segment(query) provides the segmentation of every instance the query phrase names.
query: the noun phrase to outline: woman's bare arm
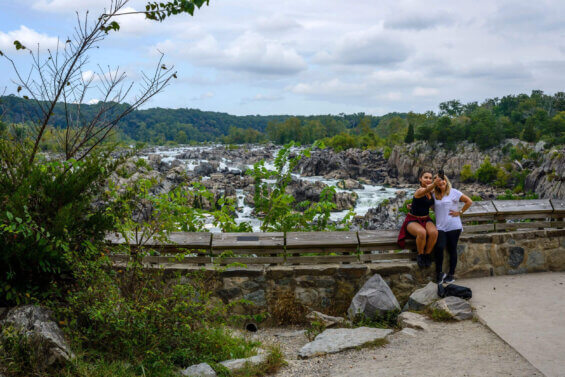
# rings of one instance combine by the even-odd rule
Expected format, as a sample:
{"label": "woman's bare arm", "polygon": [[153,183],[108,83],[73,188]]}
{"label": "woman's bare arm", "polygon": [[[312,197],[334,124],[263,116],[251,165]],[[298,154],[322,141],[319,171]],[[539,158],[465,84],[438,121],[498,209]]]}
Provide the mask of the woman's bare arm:
{"label": "woman's bare arm", "polygon": [[463,207],[462,207],[460,211],[455,211],[451,210],[449,214],[452,216],[456,217],[461,215],[469,208],[470,208],[473,203],[473,201],[467,196],[463,194],[462,194],[459,200],[461,202],[465,203]]}
{"label": "woman's bare arm", "polygon": [[437,177],[436,177],[432,184],[429,185],[425,187],[422,187],[417,190],[416,191],[414,195],[415,198],[420,198],[426,195],[431,192],[432,192],[439,182],[439,178]]}

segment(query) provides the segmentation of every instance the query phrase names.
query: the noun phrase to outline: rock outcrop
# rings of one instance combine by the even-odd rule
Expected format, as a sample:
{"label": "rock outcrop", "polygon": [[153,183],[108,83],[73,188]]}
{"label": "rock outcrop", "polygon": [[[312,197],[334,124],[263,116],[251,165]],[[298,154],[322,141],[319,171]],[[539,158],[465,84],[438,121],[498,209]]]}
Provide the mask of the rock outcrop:
{"label": "rock outcrop", "polygon": [[545,154],[541,166],[534,168],[530,174],[526,177],[525,190],[534,192],[538,194],[540,198],[550,198],[565,199],[565,148],[561,148],[560,150],[552,150]]}

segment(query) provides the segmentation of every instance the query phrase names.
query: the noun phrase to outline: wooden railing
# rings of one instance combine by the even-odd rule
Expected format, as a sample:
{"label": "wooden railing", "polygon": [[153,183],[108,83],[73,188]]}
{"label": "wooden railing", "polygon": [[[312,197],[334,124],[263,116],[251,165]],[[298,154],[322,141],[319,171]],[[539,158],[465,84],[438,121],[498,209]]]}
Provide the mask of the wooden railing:
{"label": "wooden railing", "polygon": [[[144,262],[152,264],[163,264],[174,263],[203,265],[213,263],[224,265],[234,263],[279,265],[286,264],[364,263],[388,260],[415,258],[414,241],[409,239],[405,250],[399,250],[397,243],[398,231],[364,230],[366,231],[261,233],[196,233],[178,232],[170,235],[170,242],[164,243],[151,240],[142,247],[154,254],[144,258]],[[565,223],[565,200],[552,200],[492,201],[477,201],[462,217],[465,233],[496,232],[523,229],[563,228]],[[126,242],[117,236],[108,236],[107,240],[110,245],[116,247]],[[116,254],[112,257],[117,261],[125,261],[128,256]],[[178,258],[179,253],[185,254],[183,258]]]}

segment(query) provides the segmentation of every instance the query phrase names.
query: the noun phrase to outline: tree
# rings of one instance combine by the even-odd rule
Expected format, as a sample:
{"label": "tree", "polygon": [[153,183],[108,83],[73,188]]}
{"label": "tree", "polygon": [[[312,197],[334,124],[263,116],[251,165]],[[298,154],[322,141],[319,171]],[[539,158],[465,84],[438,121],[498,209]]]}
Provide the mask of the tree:
{"label": "tree", "polygon": [[[16,40],[14,44],[17,50],[29,51],[31,61],[31,68],[29,73],[24,74],[11,58],[0,51],[0,55],[10,62],[16,77],[17,92],[22,94],[23,98],[34,102],[39,112],[34,124],[31,149],[28,158],[29,164],[34,162],[42,139],[48,127],[52,122],[55,108],[58,102],[64,103],[65,127],[66,132],[58,139],[67,160],[73,159],[81,160],[102,142],[111,132],[120,120],[165,88],[176,75],[172,66],[168,67],[164,64],[162,54],[154,71],[150,74],[142,73],[143,80],[138,95],[133,98],[130,104],[121,105],[134,87],[134,83],[126,83],[126,74],[117,70],[99,68],[99,72],[85,79],[84,68],[88,60],[89,51],[94,48],[107,37],[109,32],[118,31],[120,27],[116,19],[124,14],[143,13],[148,19],[162,21],[169,16],[185,12],[191,14],[210,0],[176,0],[166,3],[148,3],[144,12],[121,12],[130,0],[112,0],[108,9],[93,21],[89,21],[88,12],[83,18],[77,17],[78,23],[73,37],[68,39],[54,50],[43,54],[40,49],[30,49]],[[83,113],[81,105],[92,88],[92,83],[95,78],[99,79],[102,100],[97,112],[93,116],[86,118]]]}
{"label": "tree", "polygon": [[414,127],[412,123],[410,123],[408,127],[407,133],[404,141],[406,142],[404,143],[411,143],[413,142],[415,137],[414,132]]}

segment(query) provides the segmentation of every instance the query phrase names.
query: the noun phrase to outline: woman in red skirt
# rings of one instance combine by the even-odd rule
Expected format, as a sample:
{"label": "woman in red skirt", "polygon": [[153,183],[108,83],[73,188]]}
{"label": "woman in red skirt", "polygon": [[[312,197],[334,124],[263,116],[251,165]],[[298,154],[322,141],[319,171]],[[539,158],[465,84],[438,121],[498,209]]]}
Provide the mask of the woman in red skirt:
{"label": "woman in red skirt", "polygon": [[439,178],[433,181],[431,172],[425,170],[420,173],[419,178],[420,188],[415,192],[412,203],[410,207],[410,211],[407,215],[401,228],[398,238],[398,243],[400,247],[405,247],[405,238],[410,237],[416,238],[416,244],[418,253],[417,260],[418,266],[422,268],[431,266],[432,261],[431,254],[435,245],[438,236],[438,232],[435,225],[429,215],[429,208],[435,204],[432,193],[439,181]]}

